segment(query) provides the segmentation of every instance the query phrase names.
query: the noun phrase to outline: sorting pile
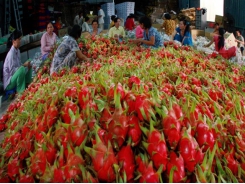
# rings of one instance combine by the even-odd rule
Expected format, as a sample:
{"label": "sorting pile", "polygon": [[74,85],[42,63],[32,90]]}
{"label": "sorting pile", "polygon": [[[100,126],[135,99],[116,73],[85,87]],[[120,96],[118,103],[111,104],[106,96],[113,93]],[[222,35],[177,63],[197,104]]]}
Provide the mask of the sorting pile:
{"label": "sorting pile", "polygon": [[171,42],[165,42],[166,47],[158,50],[151,50],[133,46],[129,43],[117,43],[114,39],[98,38],[83,41],[79,44],[84,54],[97,59],[92,63],[80,63],[69,70],[63,69],[49,77],[49,68],[50,62],[47,61],[32,83],[20,98],[11,104],[6,113],[0,120],[0,125],[6,126],[5,138],[1,144],[0,153],[0,182],[7,182],[175,182],[245,182],[245,176],[245,97],[245,70],[227,62],[214,54],[206,55],[193,50],[188,47],[179,47]]}

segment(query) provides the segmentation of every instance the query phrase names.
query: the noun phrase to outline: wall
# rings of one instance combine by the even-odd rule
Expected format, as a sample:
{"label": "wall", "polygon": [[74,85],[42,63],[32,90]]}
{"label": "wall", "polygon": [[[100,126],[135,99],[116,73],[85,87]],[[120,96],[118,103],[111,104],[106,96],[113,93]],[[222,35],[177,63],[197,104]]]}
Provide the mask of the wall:
{"label": "wall", "polygon": [[3,27],[4,13],[4,0],[0,0],[0,27],[2,34],[3,32]]}
{"label": "wall", "polygon": [[[214,22],[215,20],[215,15],[218,15],[223,16],[224,6],[224,0],[217,0],[213,1],[207,0],[201,0],[200,6],[202,7],[200,8],[206,8],[207,10],[207,21],[211,21]],[[215,7],[217,8],[214,8]]]}
{"label": "wall", "polygon": [[245,38],[245,21],[244,16],[245,0],[224,0],[224,17],[234,18],[233,19],[235,20],[231,24],[226,21],[224,21],[224,26],[226,31],[235,33],[235,32],[238,28],[241,32],[244,38]]}
{"label": "wall", "polygon": [[180,9],[185,9],[194,7],[198,8],[196,7],[200,7],[200,0],[179,0],[179,9],[182,10]]}
{"label": "wall", "polygon": [[189,8],[189,0],[179,0],[179,8],[180,10]]}
{"label": "wall", "polygon": [[234,20],[233,24],[229,25],[232,27],[235,27],[243,29],[245,29],[244,9],[245,7],[245,0],[225,0],[224,3],[224,16],[228,16],[233,18]]}
{"label": "wall", "polygon": [[[200,1],[202,0],[189,0],[189,4],[190,8],[193,7],[197,8],[200,7]],[[210,1],[211,0],[209,0],[209,1]]]}

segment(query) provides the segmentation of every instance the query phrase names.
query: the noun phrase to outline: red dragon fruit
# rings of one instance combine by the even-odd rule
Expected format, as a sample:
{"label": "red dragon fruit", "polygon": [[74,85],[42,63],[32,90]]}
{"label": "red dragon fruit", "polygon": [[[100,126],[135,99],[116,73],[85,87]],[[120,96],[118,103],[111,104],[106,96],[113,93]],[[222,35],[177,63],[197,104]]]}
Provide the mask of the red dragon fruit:
{"label": "red dragon fruit", "polygon": [[115,156],[112,148],[110,142],[108,142],[108,146],[107,146],[102,142],[97,133],[95,135],[96,140],[96,144],[93,145],[93,148],[85,147],[84,148],[85,152],[90,155],[90,156],[92,159],[92,164],[94,168],[94,169],[97,173],[97,176],[100,181],[107,182],[111,182],[115,181],[116,177],[113,166],[114,164],[118,164],[118,162]]}
{"label": "red dragon fruit", "polygon": [[151,158],[153,162],[155,167],[158,169],[159,169],[161,165],[164,172],[166,170],[167,160],[167,149],[165,140],[163,134],[161,134],[158,130],[153,127],[153,123],[151,120],[150,125],[150,131],[143,127],[141,127],[142,131],[144,132],[147,137],[147,142],[143,142],[143,146],[145,147]]}
{"label": "red dragon fruit", "polygon": [[134,178],[135,163],[134,156],[133,152],[130,146],[131,145],[127,145],[127,146],[122,147],[118,153],[117,158],[118,156],[118,161],[120,166],[121,164],[120,174],[123,179],[124,172],[126,174],[127,178],[127,182],[132,181]]}
{"label": "red dragon fruit", "polygon": [[142,155],[137,156],[136,158],[136,162],[138,166],[138,169],[137,169],[140,175],[139,182],[142,183],[157,183],[162,182],[161,175],[162,170],[162,166],[161,166],[156,173],[155,168],[154,170],[153,166],[152,162],[149,163],[147,156],[140,154]]}
{"label": "red dragon fruit", "polygon": [[78,91],[78,95],[79,105],[81,109],[85,104],[87,104],[88,101],[91,100],[91,95],[90,88],[88,86],[84,86]]}
{"label": "red dragon fruit", "polygon": [[12,181],[15,181],[19,176],[20,175],[19,170],[20,170],[22,166],[20,161],[17,156],[16,158],[12,159],[8,162],[7,168],[7,172],[10,179],[11,178]]}
{"label": "red dragon fruit", "polygon": [[64,123],[69,124],[71,123],[71,119],[69,111],[70,110],[75,114],[79,108],[78,107],[76,104],[71,101],[67,101],[63,107],[62,106],[61,113],[61,117]]}
{"label": "red dragon fruit", "polygon": [[70,112],[71,118],[71,123],[72,124],[68,125],[68,131],[69,137],[74,146],[79,146],[84,142],[86,142],[86,138],[88,133],[87,126],[87,124],[83,121],[79,115],[77,116],[74,115],[73,112]]}
{"label": "red dragon fruit", "polygon": [[139,121],[147,120],[145,121],[150,121],[151,114],[154,114],[153,107],[152,109],[152,104],[149,99],[148,99],[146,95],[138,95],[136,96],[135,105],[135,109],[137,113],[138,117],[141,120]]}
{"label": "red dragon fruit", "polygon": [[35,181],[32,175],[28,173],[23,173],[21,169],[20,170],[20,178],[18,182],[21,183],[34,183]]}
{"label": "red dragon fruit", "polygon": [[125,96],[125,92],[121,83],[116,84],[118,85],[112,85],[109,90],[107,96],[109,100],[113,100],[115,96],[115,94],[119,96],[120,96],[120,100],[123,100]]}
{"label": "red dragon fruit", "polygon": [[202,122],[197,125],[196,132],[196,139],[200,147],[204,147],[203,149],[204,153],[209,147],[212,150],[214,146],[215,141],[212,131],[208,126],[206,123]]}
{"label": "red dragon fruit", "polygon": [[181,125],[179,121],[175,118],[169,115],[168,116],[164,118],[162,122],[164,134],[166,137],[166,139],[169,144],[171,149],[174,150],[177,146],[179,142],[180,138],[180,133]]}
{"label": "red dragon fruit", "polygon": [[225,153],[225,157],[227,161],[227,166],[232,172],[236,177],[238,174],[238,167],[239,163],[236,161],[231,153],[227,153],[226,155]]}
{"label": "red dragon fruit", "polygon": [[44,121],[45,123],[49,128],[52,127],[53,124],[55,124],[58,118],[59,112],[57,107],[53,104],[52,103],[44,115]]}
{"label": "red dragon fruit", "polygon": [[131,145],[132,147],[137,146],[141,139],[142,132],[140,128],[139,120],[136,115],[132,115],[129,117],[128,126],[129,127],[128,134],[128,138],[131,139]]}
{"label": "red dragon fruit", "polygon": [[136,98],[134,94],[132,93],[134,92],[129,91],[126,95],[124,99],[125,103],[126,102],[128,109],[128,113],[130,114],[134,112],[135,112],[136,107],[135,106],[135,102]]}
{"label": "red dragon fruit", "polygon": [[[172,182],[177,183],[183,182],[183,180],[185,176],[184,161],[181,155],[177,156],[175,152],[171,151],[169,155],[170,160],[169,161],[167,165],[167,174],[169,178],[169,182],[172,183]],[[172,172],[173,172],[171,177],[170,174],[171,176],[171,171]]]}
{"label": "red dragon fruit", "polygon": [[183,128],[182,131],[182,135],[181,139],[179,143],[179,151],[184,160],[185,164],[185,167],[188,171],[193,172],[195,168],[196,164],[200,163],[203,159],[203,155],[199,148],[197,143],[194,137],[192,137],[190,133],[190,128],[187,132],[186,128]]}
{"label": "red dragon fruit", "polygon": [[112,116],[112,120],[109,122],[108,127],[108,135],[107,137],[112,143],[113,148],[118,149],[120,148],[125,141],[128,131],[128,117],[124,113],[122,109],[120,100],[119,95],[116,95],[115,98],[115,110]]}
{"label": "red dragon fruit", "polygon": [[82,173],[80,169],[79,165],[83,165],[84,163],[83,157],[82,157],[80,149],[82,148],[76,146],[75,151],[74,153],[69,145],[68,146],[68,153],[66,165],[63,167],[64,171],[65,179],[66,177],[66,182],[73,182],[71,181],[77,182],[81,181],[81,179],[80,177]]}
{"label": "red dragon fruit", "polygon": [[133,87],[133,84],[139,86],[141,81],[140,80],[137,76],[131,76],[128,81],[128,85],[130,89]]}
{"label": "red dragon fruit", "polygon": [[34,153],[30,153],[31,155],[30,166],[29,166],[31,170],[32,175],[36,175],[41,176],[44,174],[46,167],[47,161],[45,153],[43,149],[42,148],[38,148]]}

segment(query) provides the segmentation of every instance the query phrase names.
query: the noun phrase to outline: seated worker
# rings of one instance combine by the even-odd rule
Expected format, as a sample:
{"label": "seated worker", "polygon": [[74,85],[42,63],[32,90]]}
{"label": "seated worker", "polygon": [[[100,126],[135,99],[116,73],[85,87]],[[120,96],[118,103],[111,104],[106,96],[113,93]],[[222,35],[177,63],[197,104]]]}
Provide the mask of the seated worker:
{"label": "seated worker", "polygon": [[164,21],[162,26],[161,26],[164,30],[167,35],[170,36],[173,34],[175,29],[176,25],[174,20],[171,20],[171,17],[169,13],[165,13],[164,16]]}
{"label": "seated worker", "polygon": [[140,27],[142,26],[138,25],[135,30],[135,34],[137,39],[142,38],[143,38],[143,36],[144,30]]}
{"label": "seated worker", "polygon": [[70,68],[75,65],[76,61],[77,58],[82,60],[89,61],[91,60],[84,55],[82,53],[78,46],[77,39],[80,38],[81,34],[81,29],[79,25],[75,25],[71,28],[69,28],[68,33],[68,38],[64,39],[60,45],[58,47],[54,55],[50,70],[50,75],[52,75],[52,73],[57,72],[61,69],[65,67],[70,67]]}
{"label": "seated worker", "polygon": [[179,27],[177,27],[172,36],[172,40],[173,39],[182,43],[182,45],[184,45],[193,46],[191,32],[190,27],[190,23],[186,20],[181,20],[179,23]]}
{"label": "seated worker", "polygon": [[213,39],[209,44],[205,45],[205,47],[209,47],[210,46],[214,43],[215,45],[215,49],[220,55],[226,59],[230,59],[232,57],[236,56],[236,48],[235,46],[231,47],[230,48],[226,50],[224,46],[225,46],[225,37],[224,39],[225,30],[223,28],[219,28],[219,32],[218,36],[216,33],[213,37]]}
{"label": "seated worker", "polygon": [[125,22],[125,29],[130,31],[134,29],[135,28],[134,19],[134,15],[132,14],[130,14],[127,18]]}
{"label": "seated worker", "polygon": [[53,47],[56,41],[57,35],[52,31],[54,31],[54,27],[52,23],[50,21],[47,25],[47,29],[46,33],[43,34],[41,40],[41,46],[42,60],[48,59],[47,58],[49,54],[53,49]]}
{"label": "seated worker", "polygon": [[16,30],[9,36],[7,45],[10,49],[5,59],[4,65],[3,68],[3,80],[4,90],[11,90],[15,88],[16,88],[18,94],[19,94],[23,93],[27,86],[31,83],[32,79],[32,72],[31,65],[29,61],[22,64],[21,59],[19,47],[20,47],[20,43],[22,35],[21,31]]}
{"label": "seated worker", "polygon": [[163,46],[163,39],[160,34],[156,29],[157,28],[152,27],[152,23],[150,18],[145,16],[146,17],[141,17],[139,20],[139,24],[140,26],[144,31],[143,35],[143,39],[138,39],[132,40],[132,42],[138,44],[142,44],[142,46],[149,48],[158,48]]}
{"label": "seated worker", "polygon": [[237,46],[240,50],[242,55],[243,55],[244,47],[244,38],[241,34],[241,31],[240,30],[236,30],[236,40],[235,41],[237,42]]}
{"label": "seated worker", "polygon": [[90,30],[90,32],[91,36],[95,36],[100,34],[101,30],[102,29],[98,28],[98,24],[99,25],[97,20],[93,20],[92,23],[92,30]]}
{"label": "seated worker", "polygon": [[120,22],[120,18],[116,17],[114,20],[115,26],[111,28],[110,27],[109,33],[109,37],[114,38],[120,40],[125,37],[125,31],[123,27],[121,25],[120,27],[121,20]]}
{"label": "seated worker", "polygon": [[214,29],[213,34],[215,34],[219,35],[219,23],[216,22],[214,25]]}
{"label": "seated worker", "polygon": [[110,28],[114,26],[114,19],[117,17],[114,15],[111,16],[111,21],[109,29]]}
{"label": "seated worker", "polygon": [[90,32],[90,29],[88,23],[89,19],[90,18],[86,16],[85,19],[84,23],[82,25],[82,32]]}
{"label": "seated worker", "polygon": [[216,22],[214,25],[213,29],[214,27],[214,29],[212,33],[210,33],[210,36],[213,37],[215,35],[219,35],[219,23]]}

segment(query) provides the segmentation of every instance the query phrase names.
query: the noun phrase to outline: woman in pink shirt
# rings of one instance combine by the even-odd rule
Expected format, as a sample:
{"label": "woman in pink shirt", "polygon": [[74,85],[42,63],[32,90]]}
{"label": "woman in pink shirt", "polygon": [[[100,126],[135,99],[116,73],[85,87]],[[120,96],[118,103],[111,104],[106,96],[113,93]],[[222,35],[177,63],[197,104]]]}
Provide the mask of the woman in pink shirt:
{"label": "woman in pink shirt", "polygon": [[225,37],[224,39],[225,30],[223,28],[219,28],[218,30],[219,34],[217,35],[215,34],[212,41],[208,44],[204,46],[208,47],[214,43],[215,45],[215,49],[220,55],[226,59],[230,59],[232,57],[236,56],[236,48],[235,46],[231,47],[230,48],[226,50],[224,46],[225,44]]}
{"label": "woman in pink shirt", "polygon": [[144,31],[140,26],[139,24],[136,28],[135,32],[136,36],[137,39],[142,38],[143,38],[143,33]]}
{"label": "woman in pink shirt", "polygon": [[49,53],[53,50],[54,43],[55,45],[57,35],[53,32],[54,30],[53,24],[50,21],[47,25],[47,32],[42,35],[41,42],[41,46],[42,60],[44,60],[48,57]]}

